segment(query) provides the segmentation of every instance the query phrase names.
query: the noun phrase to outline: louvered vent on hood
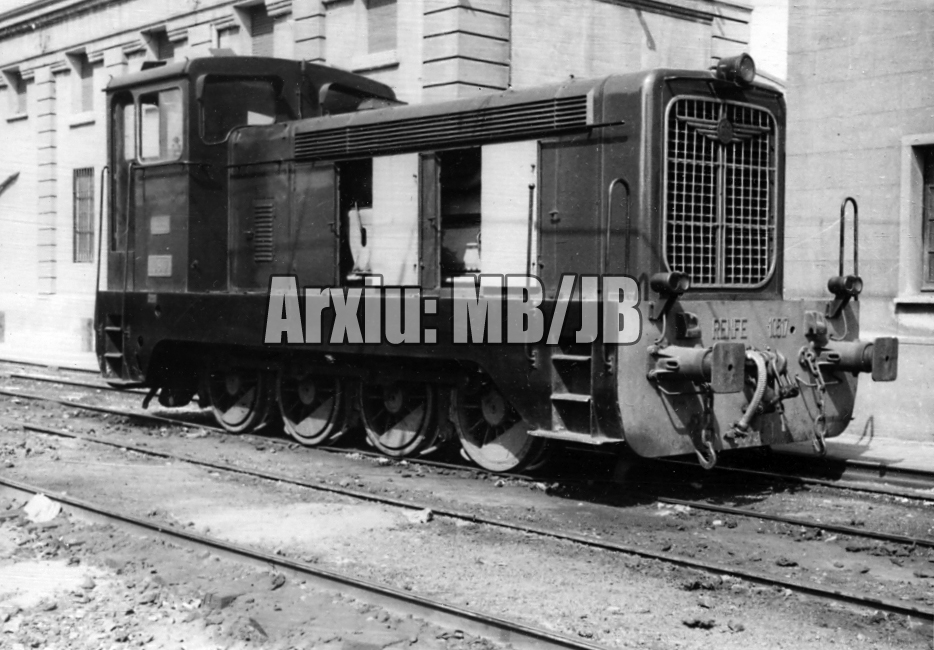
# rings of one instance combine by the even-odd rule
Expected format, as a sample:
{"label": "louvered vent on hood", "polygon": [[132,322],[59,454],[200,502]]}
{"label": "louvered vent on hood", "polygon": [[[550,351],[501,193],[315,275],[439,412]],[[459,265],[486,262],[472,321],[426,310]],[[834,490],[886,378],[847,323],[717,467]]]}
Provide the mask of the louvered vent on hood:
{"label": "louvered vent on hood", "polygon": [[324,159],[362,154],[371,155],[469,143],[472,144],[584,129],[592,122],[589,94],[487,108],[470,111],[388,121],[376,123],[297,133],[295,137],[295,160]]}

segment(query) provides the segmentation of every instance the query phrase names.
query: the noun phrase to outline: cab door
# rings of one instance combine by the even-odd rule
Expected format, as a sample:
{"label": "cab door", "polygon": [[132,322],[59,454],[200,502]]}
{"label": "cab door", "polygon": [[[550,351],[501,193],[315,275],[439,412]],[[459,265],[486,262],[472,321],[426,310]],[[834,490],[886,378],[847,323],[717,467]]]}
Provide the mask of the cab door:
{"label": "cab door", "polygon": [[132,167],[130,183],[134,254],[134,288],[138,291],[165,292],[183,292],[187,290],[188,265],[189,195],[188,165],[185,160],[186,147],[185,90],[181,82],[170,86],[140,92],[136,97],[137,161]]}

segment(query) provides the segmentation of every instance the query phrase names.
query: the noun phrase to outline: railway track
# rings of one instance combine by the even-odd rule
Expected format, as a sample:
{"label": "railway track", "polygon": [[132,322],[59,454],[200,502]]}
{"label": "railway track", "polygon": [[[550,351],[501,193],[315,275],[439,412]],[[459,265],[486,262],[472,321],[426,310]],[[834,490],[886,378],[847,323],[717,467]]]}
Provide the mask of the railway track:
{"label": "railway track", "polygon": [[[934,473],[921,470],[897,468],[874,463],[840,460],[838,464],[851,467],[860,473],[858,477],[844,475],[837,478],[823,478],[818,476],[720,464],[711,471],[715,474],[729,474],[771,482],[780,481],[792,484],[823,487],[934,503]],[[160,423],[223,433],[223,429],[207,424],[197,424],[186,420],[133,410],[85,404],[80,402],[16,390],[0,389],[0,395],[52,402],[63,406]],[[22,379],[107,390],[122,393],[127,392],[102,384],[66,381],[56,381],[53,377],[34,376],[12,372],[11,377]],[[698,467],[693,460],[667,459],[654,459],[648,462],[696,471]],[[802,462],[799,455],[777,453],[791,461]],[[894,489],[891,484],[895,480],[904,490]],[[455,466],[461,469],[465,466]]]}
{"label": "railway track", "polygon": [[[538,537],[573,542],[589,548],[641,557],[678,566],[741,579],[758,584],[789,589],[799,593],[876,610],[934,621],[934,609],[912,606],[898,600],[871,598],[786,578],[779,578],[764,572],[750,571],[633,545],[616,543],[586,535],[551,530],[537,526],[523,525],[449,508],[444,508],[372,494],[368,492],[302,480],[292,476],[205,460],[185,454],[170,453],[108,440],[3,417],[0,422],[42,434],[75,439],[137,453],[146,456],[187,463],[216,471],[220,471],[342,496],[407,510],[421,510],[430,509],[438,516],[519,532]],[[779,516],[765,516],[751,511],[711,506],[707,504],[673,500],[664,501],[688,505],[744,516],[762,518],[827,530],[839,529],[839,533],[923,547],[934,548],[934,540],[893,535],[853,528],[831,526]]]}
{"label": "railway track", "polygon": [[289,577],[309,581],[324,589],[338,590],[345,595],[416,616],[435,624],[457,629],[518,648],[553,650],[606,650],[603,646],[486,613],[454,605],[341,573],[322,569],[304,562],[208,536],[157,524],[130,513],[122,512],[70,496],[54,494],[44,488],[0,477],[0,495],[30,498],[37,494],[43,494],[60,503],[64,509],[80,518],[98,523],[115,524],[132,531],[162,538],[184,547],[206,550],[229,559],[267,569],[272,568]]}
{"label": "railway track", "polygon": [[[929,539],[868,530],[851,526],[836,525],[799,518],[768,514],[744,508],[738,508],[708,503],[704,501],[679,499],[647,494],[660,503],[690,507],[698,510],[778,522],[788,525],[822,530],[834,533],[926,548],[934,548],[934,541]],[[813,478],[745,468],[724,466],[713,471],[736,474],[760,479],[777,480],[806,485],[813,485],[917,500],[934,503],[934,495],[910,493],[892,490],[884,487],[859,485],[848,482]],[[106,407],[87,405],[75,401],[0,389],[0,395],[15,396],[28,399],[50,401],[61,405],[132,418],[143,419],[162,424],[170,424],[225,434],[224,429],[142,412]],[[461,471],[471,471],[483,474],[489,474],[481,469],[426,459],[408,459],[409,463]],[[517,480],[536,481],[550,481],[556,478],[512,473],[496,475]],[[696,466],[692,463],[678,460],[658,459],[651,462],[663,465],[671,464],[696,470]],[[909,474],[930,480],[930,485],[934,486],[934,474],[913,470]],[[291,441],[265,437],[265,441],[285,447],[294,445]],[[345,454],[349,449],[324,446],[317,449]],[[361,450],[355,451],[360,454],[373,457],[382,457],[378,453]],[[557,477],[562,481],[568,481],[568,477]],[[926,483],[915,489],[926,489]],[[240,437],[248,437],[255,434],[247,434]],[[861,463],[866,466],[873,464]]]}
{"label": "railway track", "polygon": [[[898,467],[883,463],[831,457],[809,457],[802,454],[772,450],[768,457],[768,464],[777,464],[790,468],[784,472],[762,469],[763,462],[743,458],[744,467],[730,465],[728,459],[715,468],[720,471],[737,472],[757,472],[762,476],[773,478],[785,478],[792,480],[817,481],[813,484],[826,485],[834,483],[851,485],[849,489],[859,489],[859,483],[885,483],[917,490],[934,490],[934,472],[914,468]],[[31,381],[95,389],[121,394],[144,395],[148,392],[142,389],[117,387],[100,381],[86,381],[14,371],[6,374],[10,378]],[[166,419],[183,426],[192,424],[173,418]],[[219,427],[199,425],[203,428],[222,431]],[[130,413],[126,411],[107,411],[117,415]],[[693,466],[694,462],[671,461]],[[134,417],[148,417],[141,414],[134,414]],[[825,476],[837,476],[831,480]],[[892,496],[902,496],[893,492]],[[756,465],[754,470],[749,464]],[[890,492],[875,491],[884,494]],[[150,416],[160,418],[165,416]]]}

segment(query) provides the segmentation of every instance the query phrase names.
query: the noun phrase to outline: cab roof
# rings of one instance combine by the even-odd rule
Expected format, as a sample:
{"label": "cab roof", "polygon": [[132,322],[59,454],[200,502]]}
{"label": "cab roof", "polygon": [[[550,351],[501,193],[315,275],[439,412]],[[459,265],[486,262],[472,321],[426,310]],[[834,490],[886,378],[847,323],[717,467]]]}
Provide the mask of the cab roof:
{"label": "cab roof", "polygon": [[317,94],[324,85],[337,84],[365,95],[390,99],[395,99],[395,94],[389,86],[365,77],[347,71],[307,62],[264,57],[214,56],[170,62],[111,79],[107,87],[108,93],[156,82],[181,78],[193,78],[203,74],[258,76],[276,75],[285,78],[294,75],[304,75]]}

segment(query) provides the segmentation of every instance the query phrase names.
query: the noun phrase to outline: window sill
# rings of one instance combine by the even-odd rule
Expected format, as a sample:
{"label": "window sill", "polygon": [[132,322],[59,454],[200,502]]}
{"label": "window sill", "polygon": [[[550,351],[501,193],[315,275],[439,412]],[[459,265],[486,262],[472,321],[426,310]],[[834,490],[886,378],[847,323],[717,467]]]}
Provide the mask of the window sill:
{"label": "window sill", "polygon": [[934,292],[929,293],[924,293],[896,296],[893,301],[897,309],[901,305],[914,306],[921,306],[928,305],[934,307]]}
{"label": "window sill", "polygon": [[71,115],[68,120],[69,127],[73,128],[95,124],[96,118],[96,114],[92,110]]}
{"label": "window sill", "polygon": [[27,113],[20,113],[7,117],[6,120],[9,123],[25,120],[29,117]]}
{"label": "window sill", "polygon": [[397,52],[396,49],[356,56],[351,61],[351,68],[353,72],[358,73],[367,72],[396,67],[399,65]]}

